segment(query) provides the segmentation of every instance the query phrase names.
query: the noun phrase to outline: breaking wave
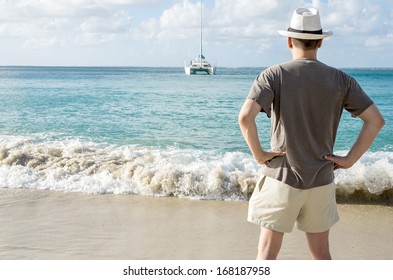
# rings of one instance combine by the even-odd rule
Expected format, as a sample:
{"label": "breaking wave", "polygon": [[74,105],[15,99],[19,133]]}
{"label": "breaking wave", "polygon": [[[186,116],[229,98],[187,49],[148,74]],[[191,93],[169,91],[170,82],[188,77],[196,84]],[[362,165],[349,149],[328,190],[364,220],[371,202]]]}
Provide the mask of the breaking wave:
{"label": "breaking wave", "polygon": [[[57,141],[11,136],[0,136],[0,188],[25,188],[71,192],[81,192],[93,194],[135,194],[151,196],[171,196],[195,199],[244,200],[248,199],[262,170],[249,154],[238,152],[219,153],[211,151],[171,148],[151,148],[136,146],[122,146],[96,143],[74,139]],[[355,166],[347,170],[338,170],[336,174],[337,192],[339,201],[350,201],[354,199],[362,201],[383,201],[391,204],[393,199],[393,152],[368,152]]]}

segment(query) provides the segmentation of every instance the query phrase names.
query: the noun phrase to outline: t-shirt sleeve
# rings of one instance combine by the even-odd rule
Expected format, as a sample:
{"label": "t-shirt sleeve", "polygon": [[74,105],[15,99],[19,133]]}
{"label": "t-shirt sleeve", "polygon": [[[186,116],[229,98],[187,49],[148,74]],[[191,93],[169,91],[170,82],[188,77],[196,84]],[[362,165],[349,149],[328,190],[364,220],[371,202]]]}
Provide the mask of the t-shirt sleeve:
{"label": "t-shirt sleeve", "polygon": [[272,85],[271,77],[269,77],[269,74],[267,70],[263,72],[255,79],[248,96],[247,99],[251,99],[255,101],[262,107],[261,112],[265,112],[270,119],[271,116],[271,107],[274,97],[274,91],[271,85]]}
{"label": "t-shirt sleeve", "polygon": [[367,108],[373,104],[373,102],[371,99],[364,91],[358,83],[354,78],[350,77],[348,83],[348,92],[344,107],[347,111],[351,113],[352,117],[356,117],[363,113]]}

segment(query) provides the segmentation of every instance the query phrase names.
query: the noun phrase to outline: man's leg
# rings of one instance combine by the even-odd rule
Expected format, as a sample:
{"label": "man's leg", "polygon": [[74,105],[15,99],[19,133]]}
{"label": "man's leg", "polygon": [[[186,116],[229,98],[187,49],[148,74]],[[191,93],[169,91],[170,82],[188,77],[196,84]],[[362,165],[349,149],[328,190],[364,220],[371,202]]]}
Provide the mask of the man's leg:
{"label": "man's leg", "polygon": [[329,230],[326,231],[321,233],[306,233],[308,244],[309,249],[312,259],[317,260],[331,260],[331,257],[329,249]]}
{"label": "man's leg", "polygon": [[279,232],[268,229],[261,227],[261,229],[258,247],[258,251],[257,260],[273,260],[277,258],[279,252],[281,247],[284,234],[284,233]]}

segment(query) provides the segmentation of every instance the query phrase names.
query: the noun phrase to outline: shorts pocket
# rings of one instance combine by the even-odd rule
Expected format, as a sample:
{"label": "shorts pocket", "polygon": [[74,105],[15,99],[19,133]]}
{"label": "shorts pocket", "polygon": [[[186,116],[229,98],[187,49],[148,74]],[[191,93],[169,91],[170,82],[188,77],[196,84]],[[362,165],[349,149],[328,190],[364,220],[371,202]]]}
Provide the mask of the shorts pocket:
{"label": "shorts pocket", "polygon": [[256,187],[257,187],[259,191],[261,191],[264,184],[266,180],[266,176],[264,174],[257,182]]}

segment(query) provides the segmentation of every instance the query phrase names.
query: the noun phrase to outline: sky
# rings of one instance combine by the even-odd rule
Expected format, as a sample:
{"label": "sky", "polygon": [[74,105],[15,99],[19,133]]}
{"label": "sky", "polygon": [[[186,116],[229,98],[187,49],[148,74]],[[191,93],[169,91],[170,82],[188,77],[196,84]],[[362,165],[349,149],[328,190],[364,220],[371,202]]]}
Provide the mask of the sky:
{"label": "sky", "polygon": [[[182,67],[184,62],[193,58],[199,53],[199,36],[200,0],[0,0],[0,65],[67,66],[121,66]],[[314,0],[308,1],[286,0],[203,0],[203,52],[207,60],[218,67],[264,67],[292,59],[285,38],[279,35],[276,30],[287,30],[294,9],[298,7],[316,7],[320,12],[323,29],[333,31],[333,36],[325,40],[318,54],[319,60],[336,67],[380,67],[393,68],[393,0]]]}

